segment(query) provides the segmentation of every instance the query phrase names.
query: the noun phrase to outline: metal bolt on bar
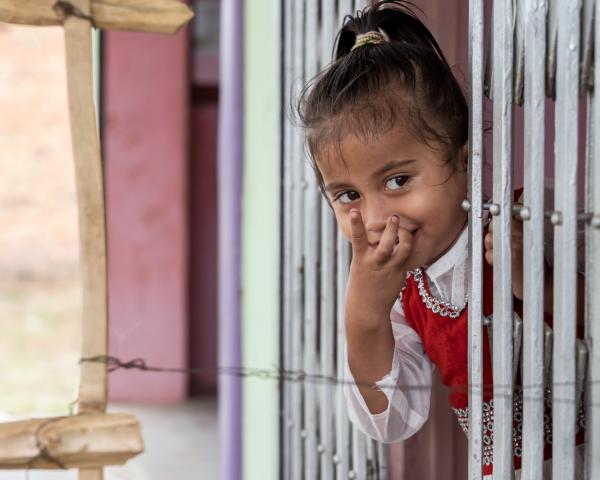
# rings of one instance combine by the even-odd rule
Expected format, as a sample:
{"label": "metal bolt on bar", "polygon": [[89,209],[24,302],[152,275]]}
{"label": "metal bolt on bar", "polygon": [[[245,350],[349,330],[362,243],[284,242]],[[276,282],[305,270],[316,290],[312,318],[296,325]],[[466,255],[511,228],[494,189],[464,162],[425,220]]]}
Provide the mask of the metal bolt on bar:
{"label": "metal bolt on bar", "polygon": [[[500,213],[500,205],[493,203],[486,202],[482,205],[483,210],[488,210],[491,214],[495,216]],[[467,212],[471,212],[471,201],[468,199],[464,199],[461,204],[462,209]]]}
{"label": "metal bolt on bar", "polygon": [[562,213],[558,211],[554,211],[550,213],[550,221],[554,226],[562,225]]}
{"label": "metal bolt on bar", "polygon": [[500,205],[499,205],[495,203],[485,203],[484,202],[483,207],[484,210],[488,210],[491,215],[494,216],[498,216],[500,213]]}

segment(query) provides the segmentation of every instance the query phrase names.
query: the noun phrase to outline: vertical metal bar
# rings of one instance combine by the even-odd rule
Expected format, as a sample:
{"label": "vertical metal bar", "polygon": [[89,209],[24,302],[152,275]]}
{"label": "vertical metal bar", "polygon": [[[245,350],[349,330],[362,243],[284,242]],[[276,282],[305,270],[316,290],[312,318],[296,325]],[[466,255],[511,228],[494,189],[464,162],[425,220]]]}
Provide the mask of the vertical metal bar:
{"label": "vertical metal bar", "polygon": [[[294,238],[292,233],[293,227],[293,189],[294,155],[293,140],[294,132],[291,123],[286,120],[287,116],[282,116],[284,138],[283,159],[284,168],[283,173],[284,177],[283,200],[284,205],[283,222],[283,252],[284,264],[283,281],[285,286],[282,318],[283,328],[283,368],[289,370],[293,368],[293,318],[294,292],[292,287],[294,278],[293,261],[293,246]],[[284,54],[283,86],[284,102],[282,106],[282,114],[291,102],[291,89],[294,71],[293,66],[293,46],[292,0],[282,0],[284,4],[283,10],[284,38]],[[292,395],[292,384],[288,381],[283,382],[283,422],[282,431],[283,455],[281,472],[282,478],[292,478],[292,434],[293,430]]]}
{"label": "vertical metal bar", "polygon": [[544,432],[544,255],[543,247],[544,215],[544,184],[545,152],[544,128],[545,108],[545,81],[546,21],[547,5],[545,0],[527,0],[525,16],[526,29],[525,38],[525,83],[524,87],[525,117],[524,133],[525,143],[524,161],[525,165],[524,202],[529,217],[523,224],[524,238],[524,281],[523,326],[523,397],[522,476],[523,480],[542,480],[543,470]]}
{"label": "vertical metal bar", "polygon": [[339,26],[341,29],[345,16],[354,14],[354,7],[353,0],[339,0],[338,6]]}
{"label": "vertical metal bar", "polygon": [[553,356],[552,353],[553,345],[554,341],[553,340],[554,334],[552,329],[548,326],[544,324],[544,383],[546,384],[547,388],[551,388],[552,378],[552,360]]}
{"label": "vertical metal bar", "polygon": [[[322,232],[321,255],[322,261],[321,284],[321,372],[326,378],[333,378],[335,374],[334,368],[335,336],[335,301],[336,297],[335,286],[335,223],[331,210],[326,201],[321,202],[321,226]],[[335,447],[335,440],[333,427],[334,423],[334,410],[331,400],[334,396],[334,386],[327,382],[321,386],[320,448],[321,458],[321,480],[333,480],[334,474],[333,454]],[[341,385],[336,388],[341,390]]]}
{"label": "vertical metal bar", "polygon": [[[218,128],[218,170],[217,174],[218,234],[219,243],[218,266],[218,365],[222,367],[238,367],[242,365],[240,300],[238,294],[240,287],[241,199],[244,152],[243,143],[243,93],[244,71],[243,67],[244,39],[243,31],[244,19],[243,3],[239,0],[226,0],[221,3],[220,24],[220,88]],[[239,480],[242,475],[241,460],[243,456],[241,432],[242,418],[242,378],[231,375],[218,375],[219,453],[219,471],[221,480]]]}
{"label": "vertical metal bar", "polygon": [[[344,314],[345,306],[345,291],[349,273],[350,251],[350,244],[338,231],[337,246],[337,359],[337,378],[341,380],[346,380],[344,372],[345,361],[344,357],[345,341],[345,318]],[[350,469],[350,424],[347,413],[347,408],[342,388],[337,388],[336,442],[336,454],[335,456],[337,479],[347,479]]]}
{"label": "vertical metal bar", "polygon": [[513,42],[512,19],[512,0],[501,0],[494,2],[494,72],[493,93],[494,101],[493,118],[494,122],[493,149],[493,199],[500,209],[499,215],[494,218],[493,241],[494,245],[493,274],[494,289],[493,308],[493,340],[494,454],[493,478],[505,480],[513,477],[512,423],[512,408],[513,386],[512,364],[513,360],[512,349],[513,314],[511,257],[512,215],[512,153],[513,85],[512,64]]}
{"label": "vertical metal bar", "polygon": [[367,459],[366,470],[366,477],[370,480],[374,479],[375,477],[376,458],[376,454],[375,443],[373,439],[367,437],[366,442],[366,455]]}
{"label": "vertical metal bar", "polygon": [[483,394],[482,384],[483,380],[483,342],[482,321],[483,313],[482,290],[483,228],[482,224],[483,208],[482,182],[483,178],[483,92],[484,72],[483,47],[484,23],[483,0],[469,0],[469,60],[470,76],[469,169],[470,182],[469,187],[470,210],[469,221],[469,246],[470,250],[468,324],[468,349],[469,361],[468,365],[469,397],[468,401],[470,410],[469,423],[469,457],[468,464],[470,480],[480,480],[482,473],[482,416]]}
{"label": "vertical metal bar", "polygon": [[[586,333],[589,349],[588,372],[586,416],[586,479],[593,479],[600,478],[600,457],[597,453],[600,446],[600,297],[597,292],[600,292],[600,118],[600,105],[598,105],[598,92],[594,91],[591,107],[592,111],[591,117],[593,123],[590,127],[592,150],[593,154],[589,161],[587,176],[587,211],[593,212],[593,218],[586,228],[586,245],[588,245],[586,255],[586,279],[588,295],[588,305],[586,317]],[[595,0],[594,39],[596,58],[596,64],[600,48],[600,2]],[[597,64],[594,69],[594,85],[600,85],[600,69]]]}
{"label": "vertical metal bar", "polygon": [[[304,332],[304,372],[309,375],[317,374],[316,351],[318,312],[318,285],[320,202],[319,195],[313,170],[304,153],[302,160],[305,169],[304,210],[304,285],[305,307],[303,324]],[[316,386],[312,381],[304,384],[304,427],[303,431],[304,467],[304,478],[318,478],[317,437],[318,418],[317,413],[317,397]],[[305,45],[310,48],[303,48],[305,81],[312,79],[317,74],[318,62],[318,49],[314,48],[317,43],[318,0],[305,0]],[[304,141],[302,150],[305,154]]]}
{"label": "vertical metal bar", "polygon": [[355,7],[354,9],[355,11],[364,9],[365,8],[372,4],[372,1],[370,0],[355,0]]}
{"label": "vertical metal bar", "polygon": [[[590,401],[593,386],[590,381],[592,366],[590,362],[592,353],[590,350],[593,344],[591,337],[590,339],[592,325],[591,306],[594,296],[591,289],[592,277],[592,262],[593,254],[591,242],[593,229],[590,222],[585,223],[585,259],[584,306],[584,324],[585,332],[584,343],[587,348],[586,371],[582,386],[583,390],[582,397],[584,404],[584,411],[587,417],[586,422],[584,468],[584,478],[587,480],[591,479],[591,467],[593,460],[592,451],[591,432],[590,427],[593,407]],[[589,89],[586,96],[587,106],[586,131],[585,173],[585,212],[593,212],[594,165],[595,145],[595,133],[594,129],[595,113],[595,103],[593,89]],[[593,85],[593,78],[589,78],[587,85]],[[591,39],[593,42],[593,23]],[[594,75],[592,70],[589,75]],[[586,38],[584,34],[581,38]]]}
{"label": "vertical metal bar", "polygon": [[[335,279],[335,264],[336,230],[333,212],[325,198],[321,198],[321,309],[320,322],[321,340],[320,345],[321,373],[327,378],[333,378],[335,374],[334,366],[335,360],[335,308],[336,304]],[[331,400],[334,396],[334,386],[327,382],[321,386],[320,445],[319,443],[321,480],[333,480],[335,476],[333,457],[335,447],[334,424],[334,410]],[[335,14],[335,3],[330,0],[321,0],[321,67],[323,68],[330,62],[335,34],[336,19]]]}
{"label": "vertical metal bar", "polygon": [[366,479],[366,466],[367,462],[366,453],[366,449],[367,443],[365,435],[354,425],[352,425],[352,471],[353,473],[352,478],[359,479]]}
{"label": "vertical metal bar", "polygon": [[[275,97],[273,113],[275,117],[273,122],[274,128],[274,149],[276,160],[274,168],[274,176],[277,186],[273,189],[274,217],[274,254],[275,258],[273,273],[275,279],[274,306],[275,317],[274,334],[273,338],[277,361],[281,365],[283,350],[282,338],[283,332],[283,325],[281,321],[283,310],[283,300],[285,293],[285,286],[281,281],[284,272],[282,236],[283,232],[283,220],[282,216],[285,207],[283,201],[283,123],[282,106],[284,105],[283,82],[284,78],[283,69],[283,50],[284,46],[283,31],[283,0],[275,0],[273,10],[273,36],[275,44],[279,48],[274,48],[273,57]],[[273,424],[274,428],[274,437],[277,447],[277,454],[273,456],[274,466],[273,470],[276,474],[281,475],[283,465],[282,452],[282,447],[285,436],[281,427],[283,386],[280,382],[275,393],[277,407]]]}
{"label": "vertical metal bar", "polygon": [[[303,155],[304,149],[300,131],[294,128],[293,133],[293,180],[292,237],[293,283],[292,348],[292,370],[299,371],[303,365],[303,358],[302,327],[304,320],[304,270],[303,253],[304,249],[303,240],[304,196],[304,172]],[[292,418],[293,425],[291,446],[292,454],[292,480],[302,480],[304,461],[302,436],[303,432],[303,385],[299,382],[293,382],[291,386]],[[298,86],[304,83],[304,58],[302,54],[304,50],[304,0],[296,0],[290,3],[293,7],[292,13],[294,38],[293,49],[293,86],[297,87],[292,90],[294,100],[298,95]]]}
{"label": "vertical metal bar", "polygon": [[560,25],[557,44],[555,168],[555,210],[559,212],[559,222],[555,226],[553,322],[554,326],[553,395],[553,479],[573,479],[575,474],[575,420],[576,416],[575,397],[575,360],[577,307],[576,303],[577,275],[577,204],[578,110],[580,14],[578,1],[560,0],[558,6]]}
{"label": "vertical metal bar", "polygon": [[379,480],[388,480],[389,476],[389,449],[387,445],[382,443],[377,442],[377,456],[378,474],[376,478]]}

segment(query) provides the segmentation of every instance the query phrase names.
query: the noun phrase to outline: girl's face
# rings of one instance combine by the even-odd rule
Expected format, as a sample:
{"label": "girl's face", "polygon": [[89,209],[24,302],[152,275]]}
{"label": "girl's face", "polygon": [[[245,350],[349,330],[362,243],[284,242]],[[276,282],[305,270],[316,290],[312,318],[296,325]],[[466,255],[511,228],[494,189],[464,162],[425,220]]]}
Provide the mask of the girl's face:
{"label": "girl's face", "polygon": [[[413,236],[413,249],[405,265],[407,270],[428,266],[446,252],[459,235],[468,218],[460,203],[467,197],[467,177],[466,168],[458,170],[445,160],[441,152],[416,139],[400,126],[380,135],[371,143],[366,143],[356,136],[350,135],[341,142],[341,153],[333,147],[317,158],[317,164],[323,178],[326,192],[331,203],[339,226],[346,238],[350,239],[350,211],[356,209],[360,211],[367,233],[369,244],[374,247],[378,244],[389,217],[394,214],[398,216],[400,227],[410,231]],[[461,160],[466,167],[467,152],[465,147]]]}

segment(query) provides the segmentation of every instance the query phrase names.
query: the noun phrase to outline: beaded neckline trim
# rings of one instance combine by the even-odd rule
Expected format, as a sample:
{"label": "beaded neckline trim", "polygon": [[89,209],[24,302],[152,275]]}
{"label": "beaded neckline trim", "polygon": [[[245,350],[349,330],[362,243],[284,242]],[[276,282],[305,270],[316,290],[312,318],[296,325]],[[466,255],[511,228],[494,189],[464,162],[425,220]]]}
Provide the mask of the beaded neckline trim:
{"label": "beaded neckline trim", "polygon": [[416,281],[419,294],[426,307],[434,313],[444,317],[454,318],[458,318],[461,313],[466,307],[468,303],[468,294],[465,298],[464,304],[460,306],[451,305],[451,303],[439,300],[429,294],[424,283],[423,272],[420,267],[406,273],[407,280],[412,275]]}

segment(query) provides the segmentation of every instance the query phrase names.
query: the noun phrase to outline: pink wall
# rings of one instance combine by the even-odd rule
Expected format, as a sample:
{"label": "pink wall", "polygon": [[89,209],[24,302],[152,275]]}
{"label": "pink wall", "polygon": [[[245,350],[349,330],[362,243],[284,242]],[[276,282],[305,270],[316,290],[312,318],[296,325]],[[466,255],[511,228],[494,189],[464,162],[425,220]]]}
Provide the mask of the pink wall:
{"label": "pink wall", "polygon": [[[169,36],[116,32],[104,33],[103,54],[103,143],[107,184],[106,188],[108,227],[109,276],[110,354],[125,360],[141,357],[150,365],[186,367],[188,351],[187,343],[187,237],[186,168],[188,152],[188,36],[185,30],[173,37]],[[188,380],[187,376],[121,370],[110,374],[110,397],[112,401],[143,402],[171,402],[186,398]]]}

